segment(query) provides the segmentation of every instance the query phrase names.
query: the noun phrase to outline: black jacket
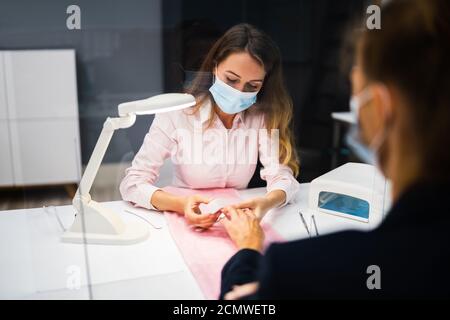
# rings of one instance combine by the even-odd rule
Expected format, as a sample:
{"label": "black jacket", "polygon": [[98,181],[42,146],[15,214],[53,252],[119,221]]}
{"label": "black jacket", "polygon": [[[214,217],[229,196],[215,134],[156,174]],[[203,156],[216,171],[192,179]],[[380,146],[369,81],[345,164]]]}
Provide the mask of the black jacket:
{"label": "black jacket", "polygon": [[[271,245],[263,256],[256,251],[247,249],[240,250],[227,262],[222,271],[221,299],[235,285],[259,280],[260,286],[258,292],[248,298],[261,299],[338,298],[432,298],[441,297],[450,298],[450,202],[449,185],[431,185],[421,184],[410,188],[401,195],[382,224],[376,229],[370,232],[352,231],[341,232],[309,239]],[[380,268],[380,279],[381,289],[368,290],[367,281],[373,271],[368,274],[366,269],[373,264]]]}

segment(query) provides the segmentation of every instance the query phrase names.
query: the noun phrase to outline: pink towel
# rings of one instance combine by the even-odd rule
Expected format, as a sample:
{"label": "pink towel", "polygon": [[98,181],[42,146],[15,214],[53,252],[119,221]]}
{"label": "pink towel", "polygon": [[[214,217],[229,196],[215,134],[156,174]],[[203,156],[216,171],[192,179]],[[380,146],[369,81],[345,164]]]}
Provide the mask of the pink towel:
{"label": "pink towel", "polygon": [[[188,225],[184,217],[174,213],[166,212],[165,215],[167,219],[170,232],[184,259],[206,298],[207,299],[217,299],[220,292],[221,271],[226,262],[237,252],[237,249],[221,224],[217,223],[209,229],[201,232],[195,231],[192,227]],[[212,198],[235,198],[237,202],[241,201],[238,192],[234,189],[219,189],[197,190],[186,189],[171,187],[165,187],[164,190],[173,194],[181,195],[202,194]],[[285,240],[269,225],[263,223],[262,227],[265,232],[265,249],[271,242],[279,242]]]}

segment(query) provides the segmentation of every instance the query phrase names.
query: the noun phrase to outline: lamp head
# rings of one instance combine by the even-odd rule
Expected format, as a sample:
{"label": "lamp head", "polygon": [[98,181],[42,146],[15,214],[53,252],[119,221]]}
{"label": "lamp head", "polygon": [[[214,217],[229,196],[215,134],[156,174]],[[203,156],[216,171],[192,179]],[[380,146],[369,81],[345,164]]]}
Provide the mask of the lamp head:
{"label": "lamp head", "polygon": [[153,114],[172,111],[184,109],[195,105],[196,103],[195,99],[192,95],[188,94],[180,93],[170,93],[166,94],[162,94],[158,95],[145,99],[122,103],[118,107],[118,112],[120,117],[126,116],[130,114],[135,114],[139,115],[146,114]]}

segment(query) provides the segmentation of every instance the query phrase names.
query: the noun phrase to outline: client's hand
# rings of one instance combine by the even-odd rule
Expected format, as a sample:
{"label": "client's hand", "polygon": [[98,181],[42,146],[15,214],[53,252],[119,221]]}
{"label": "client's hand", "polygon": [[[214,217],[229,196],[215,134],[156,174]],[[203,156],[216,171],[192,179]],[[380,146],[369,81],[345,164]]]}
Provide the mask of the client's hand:
{"label": "client's hand", "polygon": [[210,228],[217,220],[220,213],[212,214],[201,214],[199,207],[200,203],[205,203],[205,204],[209,203],[211,199],[201,195],[193,195],[185,198],[184,204],[184,214],[186,219],[188,223],[194,226],[206,229]]}
{"label": "client's hand", "polygon": [[228,234],[239,249],[247,248],[259,251],[262,251],[264,237],[264,233],[260,225],[259,220],[250,210],[238,209],[231,206],[222,209],[222,212],[225,214],[226,218],[221,220]]}
{"label": "client's hand", "polygon": [[253,294],[258,290],[259,284],[258,282],[251,282],[253,283],[249,283],[241,285],[237,285],[233,286],[232,290],[226,294],[225,293],[224,299],[227,300],[237,300],[249,295]]}

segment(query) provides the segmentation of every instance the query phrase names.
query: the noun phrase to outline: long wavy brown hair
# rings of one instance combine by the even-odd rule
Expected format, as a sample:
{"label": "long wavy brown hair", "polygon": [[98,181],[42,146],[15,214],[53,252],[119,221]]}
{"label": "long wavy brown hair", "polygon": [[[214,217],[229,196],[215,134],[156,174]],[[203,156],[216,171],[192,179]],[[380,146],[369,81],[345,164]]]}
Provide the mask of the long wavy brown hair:
{"label": "long wavy brown hair", "polygon": [[299,170],[299,163],[292,131],[292,122],[293,104],[284,84],[280,52],[277,46],[267,34],[248,24],[238,24],[229,29],[222,37],[217,40],[208,53],[192,83],[186,88],[186,92],[194,95],[197,99],[197,103],[193,109],[193,113],[198,112],[208,98],[213,104],[209,121],[210,126],[216,116],[217,106],[208,89],[211,84],[212,74],[215,67],[233,53],[247,52],[260,64],[264,67],[266,74],[262,87],[257,96],[257,103],[244,112],[253,112],[258,111],[264,113],[266,130],[279,129],[279,151],[280,163],[286,165],[292,169],[294,176],[298,176]]}

